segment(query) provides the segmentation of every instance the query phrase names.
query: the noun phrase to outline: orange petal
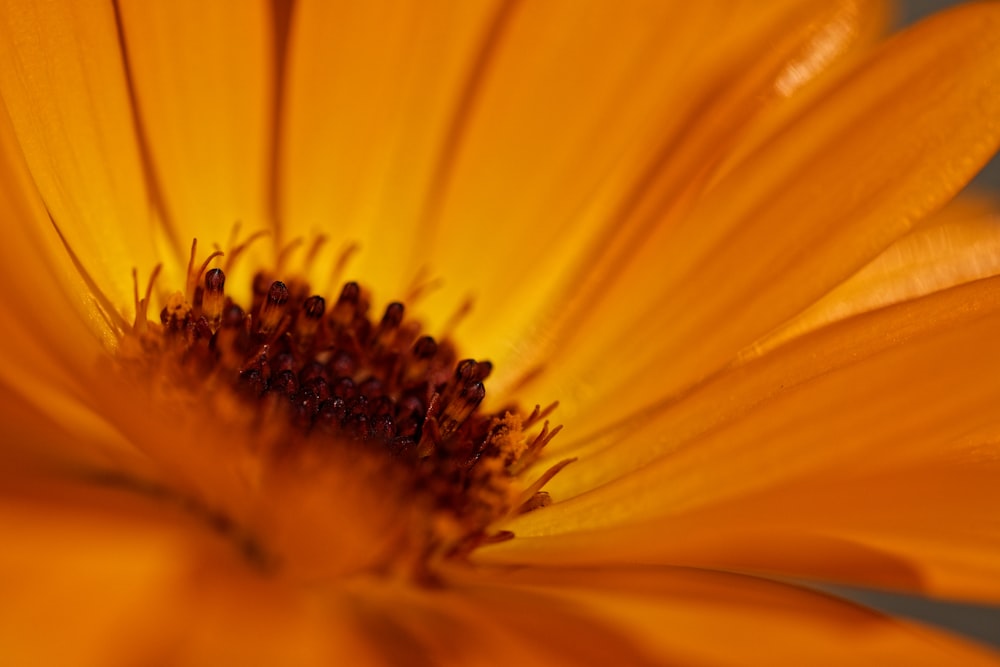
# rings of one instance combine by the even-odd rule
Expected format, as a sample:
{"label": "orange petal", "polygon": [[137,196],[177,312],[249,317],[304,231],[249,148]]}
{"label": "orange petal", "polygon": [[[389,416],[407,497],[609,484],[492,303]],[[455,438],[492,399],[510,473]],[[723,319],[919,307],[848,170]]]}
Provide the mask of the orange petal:
{"label": "orange petal", "polygon": [[629,635],[601,619],[580,611],[576,606],[551,596],[524,590],[511,590],[491,584],[480,585],[474,576],[469,583],[456,585],[450,582],[440,590],[414,589],[389,582],[363,581],[353,587],[359,615],[391,664],[446,665],[523,665],[536,667],[623,664],[639,666],[661,664],[652,654],[634,643]]}
{"label": "orange petal", "polygon": [[[117,665],[168,664],[208,666],[234,664],[263,667],[280,664],[301,667],[320,664],[378,664],[378,635],[366,636],[352,605],[336,590],[301,589],[249,567],[236,558],[228,545],[174,505],[111,490],[27,482],[22,478],[12,487],[7,478],[0,488],[0,567],[5,603],[0,611],[0,661],[8,665]],[[58,627],[59,641],[46,641],[42,634]]]}
{"label": "orange petal", "polygon": [[[105,437],[109,430],[84,407],[82,398],[94,389],[84,378],[93,373],[96,361],[114,341],[113,323],[101,318],[100,310],[114,307],[93,292],[69,259],[64,243],[51,224],[24,161],[16,150],[0,152],[0,212],[4,219],[18,222],[6,227],[0,250],[0,284],[4,284],[4,297],[0,302],[0,316],[5,323],[4,343],[0,348],[0,387],[2,419],[9,431],[2,458],[24,455],[37,458],[61,450],[64,455],[101,432]],[[15,147],[7,115],[0,109],[0,146]]]}
{"label": "orange petal", "polygon": [[[655,657],[656,664],[766,665],[883,665],[996,664],[1000,658],[993,652],[934,630],[895,619],[832,597],[782,584],[735,574],[678,568],[624,567],[620,568],[525,568],[493,575],[491,584],[499,590],[489,592],[498,599],[526,597],[537,619],[566,607],[632,639],[634,649]],[[579,664],[605,664],[596,659]]]}
{"label": "orange petal", "polygon": [[389,2],[331,3],[318,0],[297,2],[290,35],[280,162],[279,230],[283,239],[321,230],[341,242],[358,241],[364,247],[358,262],[350,266],[385,299],[400,297],[413,276],[403,261],[422,233],[416,217],[432,169],[431,160],[448,130],[456,92],[477,62],[477,52],[506,14],[501,2],[403,4]]}
{"label": "orange petal", "polygon": [[1000,467],[995,459],[953,460],[941,459],[872,473],[820,475],[680,515],[608,530],[512,541],[479,554],[484,561],[578,565],[600,565],[630,563],[664,563],[766,573],[773,576],[792,576],[992,603],[1000,602],[1000,532],[993,517],[1000,498],[996,482]]}
{"label": "orange petal", "polygon": [[0,453],[0,470],[16,471],[39,465],[75,465],[125,467],[126,463],[132,468],[149,463],[138,456],[133,446],[123,440],[122,434],[90,409],[82,397],[83,388],[75,384],[65,387],[53,382],[40,382],[36,379],[27,380],[23,378],[9,387],[6,380],[0,381],[0,419],[5,425],[5,438]]}
{"label": "orange petal", "polygon": [[983,202],[968,202],[963,199],[930,219],[909,234],[900,239],[857,273],[839,285],[792,320],[754,345],[749,354],[759,354],[789,339],[834,321],[901,301],[918,298],[929,293],[1000,273],[1000,213],[996,213],[996,205]]}
{"label": "orange petal", "polygon": [[[701,517],[689,517],[692,523],[710,521],[740,526],[733,541],[724,549],[704,553],[699,560],[710,562],[728,558],[724,554],[739,554],[741,549],[734,545],[757,531],[778,536],[785,545],[782,573],[846,581],[884,588],[898,588],[937,596],[997,603],[1000,597],[1000,529],[995,520],[995,508],[1000,506],[1000,491],[997,484],[1000,467],[993,451],[993,460],[953,461],[945,458],[880,472],[851,475],[829,475],[749,498],[735,505],[714,508]],[[821,570],[833,559],[828,555],[799,553],[794,544],[799,535],[822,537],[877,551],[909,565],[917,576],[916,581],[892,581],[882,573],[861,568],[831,576]],[[763,557],[755,566],[775,572],[777,563],[769,567]]]}
{"label": "orange petal", "polygon": [[[297,7],[289,81],[282,180],[282,212],[289,225],[331,226],[364,246],[356,268],[360,274],[377,276],[379,290],[398,295],[423,267],[444,280],[444,289],[427,306],[441,322],[470,290],[484,308],[467,323],[466,337],[477,342],[477,352],[500,360],[556,286],[554,280],[600,234],[616,227],[607,207],[622,206],[662,160],[672,142],[683,142],[684,153],[671,149],[671,177],[689,183],[690,170],[702,169],[737,138],[739,126],[774,97],[773,80],[792,59],[809,59],[808,45],[834,17],[852,26],[831,52],[848,51],[880,13],[868,2],[743,4],[589,3],[583,12],[577,3],[474,3],[458,12],[436,4],[422,6],[416,17],[372,3],[347,11],[308,1]],[[744,66],[753,53],[757,64],[749,73]],[[367,38],[377,26],[381,39]]]}
{"label": "orange petal", "polygon": [[224,3],[200,3],[193,0],[165,3],[125,0],[117,4],[121,16],[124,46],[144,137],[148,143],[152,172],[168,219],[180,245],[174,258],[181,269],[186,265],[188,244],[196,237],[207,243],[226,244],[235,223],[241,222],[244,229],[254,230],[269,224],[267,205],[270,189],[272,131],[275,111],[275,61],[271,4],[265,0],[242,2],[237,12]]}
{"label": "orange petal", "polygon": [[[107,508],[81,510],[79,494],[41,497],[34,491],[13,493],[5,483],[0,501],[0,538],[4,546],[0,553],[0,582],[6,600],[0,611],[0,661],[8,664],[43,665],[66,664],[98,666],[132,664],[143,654],[144,644],[159,633],[148,617],[137,617],[136,613],[167,599],[183,562],[183,549],[172,532]],[[49,632],[57,632],[59,641],[46,640]]]}
{"label": "orange petal", "polygon": [[[4,241],[0,246],[0,276],[5,287],[0,306],[9,330],[20,328],[21,334],[36,341],[61,365],[78,368],[81,363],[91,364],[101,336],[108,345],[113,340],[112,323],[101,323],[99,312],[103,297],[93,293],[74,266],[63,242],[53,225],[21,153],[17,148],[9,116],[0,108],[0,212],[11,223],[4,228]],[[8,354],[12,363],[25,356],[22,348],[12,345],[0,346],[0,354]],[[44,359],[29,356],[28,361],[45,363]],[[77,345],[67,346],[65,341],[74,339]],[[1,375],[6,364],[0,364]]]}
{"label": "orange petal", "polygon": [[[467,336],[492,356],[509,355],[518,335],[537,336],[538,312],[544,306],[562,308],[580,296],[575,282],[581,263],[591,269],[590,251],[641,233],[631,215],[648,198],[686,199],[699,190],[717,162],[740,141],[748,123],[765,110],[782,102],[773,84],[790,62],[808,58],[809,48],[833,23],[843,27],[838,39],[827,40],[831,60],[853,47],[878,10],[869,2],[743,4],[616,2],[591,3],[582,12],[577,2],[526,4],[514,18],[488,68],[473,90],[472,110],[460,118],[459,137],[429,198],[435,198],[421,223],[430,253],[418,259],[441,273],[454,300],[472,290],[484,310],[468,322]],[[815,60],[807,79],[825,69]],[[513,370],[501,361],[500,372]]]}
{"label": "orange petal", "polygon": [[604,450],[581,457],[572,469],[546,486],[556,500],[583,493],[577,497],[513,521],[512,530],[526,534],[567,531],[685,511],[807,475],[849,465],[887,465],[910,462],[968,433],[997,425],[994,407],[1000,399],[1000,355],[992,354],[1000,328],[997,294],[1000,280],[996,277],[844,321],[793,342],[752,363],[722,376],[650,414],[636,414],[605,435]]}
{"label": "orange petal", "polygon": [[599,423],[617,414],[605,407],[671,394],[726,363],[742,347],[809,304],[857,269],[953,195],[991,155],[1000,139],[1000,97],[995,93],[1000,76],[1000,7],[994,4],[968,5],[935,17],[886,43],[872,58],[712,188],[688,215],[668,220],[642,239],[641,249],[620,255],[618,264],[598,263],[588,267],[593,280],[580,283],[577,301],[564,304],[559,329],[541,333],[559,343],[544,353],[545,364],[553,370],[535,390],[570,400],[564,417]]}
{"label": "orange petal", "polygon": [[0,53],[6,65],[0,69],[0,89],[20,147],[46,206],[74,252],[105,289],[115,305],[125,311],[132,310],[130,271],[135,265],[149,271],[158,257],[157,236],[165,230],[156,223],[149,205],[120,51],[115,16],[111,3],[95,0],[70,3],[36,3],[7,0],[0,7]]}

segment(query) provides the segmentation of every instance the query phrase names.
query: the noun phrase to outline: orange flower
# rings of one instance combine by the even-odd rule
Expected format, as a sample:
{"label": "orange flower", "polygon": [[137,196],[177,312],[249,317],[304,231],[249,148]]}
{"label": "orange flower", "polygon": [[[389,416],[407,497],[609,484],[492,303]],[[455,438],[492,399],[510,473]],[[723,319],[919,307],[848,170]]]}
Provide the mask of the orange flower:
{"label": "orange flower", "polygon": [[[622,664],[996,664],[996,655],[957,638],[812,591],[806,584],[852,584],[954,599],[1000,602],[998,501],[1000,248],[996,214],[975,201],[946,205],[1000,144],[1000,5],[964,6],[881,42],[884,8],[862,0],[750,3],[614,2],[214,3],[81,0],[43,3],[9,0],[0,5],[0,209],[4,211],[0,467],[0,656],[11,665]],[[411,370],[424,388],[416,436],[385,435],[398,457],[373,447],[375,427],[317,435],[315,409],[303,427],[269,379],[247,397],[231,389],[253,372],[279,374],[272,348],[285,350],[297,372],[304,352],[327,370],[340,333],[372,368],[393,357],[380,379],[398,410],[400,373]],[[405,298],[407,314],[390,332],[327,310],[314,329],[296,328],[307,308],[295,291],[307,281],[323,294],[331,273],[356,275],[377,305]],[[495,362],[485,402],[456,397],[488,372],[478,366],[462,381],[417,373],[410,349],[417,321],[448,346]],[[530,444],[540,431],[503,414],[555,400],[564,429],[535,462]],[[246,306],[226,342],[210,299]],[[250,293],[257,270],[288,282],[267,312],[269,292]],[[225,267],[226,291],[213,296],[204,268]],[[546,486],[551,506],[531,483],[573,458]],[[213,244],[229,254],[200,268]],[[242,240],[266,230],[233,261]],[[333,248],[297,244],[324,236]],[[190,238],[202,248],[188,269]]]}

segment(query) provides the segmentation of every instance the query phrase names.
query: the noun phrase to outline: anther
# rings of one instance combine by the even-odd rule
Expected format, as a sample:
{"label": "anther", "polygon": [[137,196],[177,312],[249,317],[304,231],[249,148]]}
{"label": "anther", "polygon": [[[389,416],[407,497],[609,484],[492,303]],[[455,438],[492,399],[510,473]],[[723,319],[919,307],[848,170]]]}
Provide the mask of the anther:
{"label": "anther", "polygon": [[291,399],[298,390],[298,381],[294,373],[289,370],[283,370],[273,376],[269,384],[269,390],[275,392],[279,393]]}
{"label": "anther", "polygon": [[376,353],[383,351],[391,347],[397,332],[403,319],[404,311],[404,307],[402,303],[394,302],[388,305],[373,338],[372,346]]}
{"label": "anther", "polygon": [[461,361],[460,361],[456,368],[455,375],[455,379],[462,383],[474,381],[477,379],[478,373],[478,363],[473,359],[466,359]]}
{"label": "anther", "polygon": [[415,443],[420,434],[419,432],[422,424],[425,412],[425,406],[419,399],[413,396],[406,396],[398,403],[395,416],[395,420],[398,437],[411,440]]}
{"label": "anther", "polygon": [[272,281],[267,274],[262,271],[255,274],[252,284],[252,303],[249,312],[254,313],[258,313],[265,303],[269,292]]}
{"label": "anther", "polygon": [[488,378],[493,369],[493,363],[487,360],[477,362],[475,374],[477,381],[481,382]]}
{"label": "anther", "polygon": [[468,392],[470,387],[477,384],[481,387],[483,381],[492,369],[492,365],[489,361],[479,362],[473,359],[465,359],[458,363],[452,380],[448,384],[440,396],[440,402],[443,407],[447,407],[454,401],[459,400],[463,392]]}
{"label": "anther", "polygon": [[[464,554],[490,538],[489,526],[499,518],[544,507],[550,500],[541,487],[569,461],[553,466],[521,493],[511,481],[539,461],[543,448],[559,430],[544,422],[539,433],[528,437],[523,430],[544,420],[554,406],[523,416],[513,407],[485,415],[481,409],[486,392],[483,384],[494,368],[488,360],[460,359],[447,334],[438,340],[421,334],[419,322],[406,317],[403,302],[389,302],[380,318],[370,318],[368,294],[355,282],[347,282],[330,306],[300,276],[290,275],[288,282],[275,281],[276,273],[260,271],[253,277],[253,302],[244,309],[226,294],[226,267],[207,269],[217,252],[196,267],[193,245],[187,276],[189,290],[171,295],[161,313],[162,327],[144,325],[152,284],[141,299],[137,277],[133,291],[138,321],[129,334],[141,344],[128,348],[168,356],[161,361],[176,360],[195,386],[212,394],[225,384],[241,398],[260,407],[249,417],[261,426],[282,414],[291,430],[261,428],[262,436],[279,438],[282,444],[266,447],[279,454],[303,452],[315,445],[320,456],[326,447],[349,448],[359,456],[380,450],[393,470],[406,471],[413,491],[429,498],[435,510],[451,512],[461,526],[460,532],[433,536],[430,549],[445,555]],[[242,245],[227,253],[227,263],[242,250]],[[161,365],[149,367],[159,379]],[[319,245],[309,252],[310,261]]]}
{"label": "anther", "polygon": [[167,304],[160,313],[161,321],[170,331],[177,333],[184,331],[191,315],[191,309],[184,297],[180,292],[176,292],[168,298]]}
{"label": "anther", "polygon": [[335,377],[344,377],[353,375],[356,371],[358,367],[358,360],[355,354],[347,350],[338,350],[332,357],[329,362],[329,367],[331,374]]}
{"label": "anther", "polygon": [[414,343],[413,350],[413,354],[417,359],[426,360],[431,358],[437,353],[437,344],[433,338],[429,336],[423,336]]}
{"label": "anther", "polygon": [[384,329],[394,329],[398,327],[402,321],[404,312],[404,307],[402,303],[394,302],[388,305],[382,319],[380,326]]}
{"label": "anther", "polygon": [[206,273],[204,278],[205,286],[202,302],[202,311],[213,332],[217,331],[220,325],[225,303],[224,287],[225,283],[225,275],[221,269],[213,268]]}
{"label": "anther", "polygon": [[438,345],[432,337],[424,336],[417,339],[412,348],[412,358],[410,363],[403,365],[401,381],[405,387],[414,387],[427,380],[431,362],[438,350]]}
{"label": "anther", "polygon": [[324,365],[318,361],[313,360],[307,362],[303,367],[299,374],[301,382],[306,383],[316,379],[321,379],[325,381],[329,378],[326,377],[326,369]]}
{"label": "anther", "polygon": [[331,388],[333,395],[346,400],[352,399],[356,396],[357,390],[353,381],[348,377],[339,377],[334,383]]}
{"label": "anther", "polygon": [[439,419],[441,438],[447,438],[457,430],[481,403],[485,397],[485,386],[479,381],[465,384],[458,392],[445,406]]}
{"label": "anther", "polygon": [[311,296],[305,300],[295,320],[294,331],[295,342],[301,352],[311,348],[325,311],[325,300],[319,296]]}
{"label": "anther", "polygon": [[302,389],[307,389],[313,393],[319,402],[325,401],[331,397],[331,392],[328,383],[321,377],[312,377],[301,382]]}
{"label": "anther", "polygon": [[289,297],[289,291],[285,284],[279,281],[274,281],[269,288],[266,299],[260,310],[258,322],[258,333],[268,336],[274,333],[282,322]]}
{"label": "anther", "polygon": [[319,296],[313,296],[308,298],[303,305],[303,311],[306,316],[314,320],[320,320],[325,312],[325,300]]}
{"label": "anther", "polygon": [[334,322],[341,326],[346,326],[350,325],[356,314],[360,299],[360,286],[355,282],[349,282],[344,285],[332,312],[332,318]]}

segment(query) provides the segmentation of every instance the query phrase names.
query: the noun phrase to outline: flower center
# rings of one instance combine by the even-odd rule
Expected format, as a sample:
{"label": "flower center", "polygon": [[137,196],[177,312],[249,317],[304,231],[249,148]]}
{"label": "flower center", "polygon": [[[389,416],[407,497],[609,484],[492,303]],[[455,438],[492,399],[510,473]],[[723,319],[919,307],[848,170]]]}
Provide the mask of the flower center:
{"label": "flower center", "polygon": [[[264,466],[279,467],[326,457],[339,463],[364,458],[368,470],[374,460],[379,483],[391,479],[394,495],[420,508],[424,521],[415,540],[422,559],[463,557],[480,544],[513,536],[497,527],[504,518],[545,506],[550,500],[541,487],[569,461],[559,462],[531,482],[522,482],[523,473],[540,458],[544,447],[558,431],[545,425],[528,435],[556,406],[523,414],[513,405],[491,413],[482,408],[492,364],[485,360],[461,359],[448,337],[438,340],[422,332],[419,324],[406,318],[404,303],[391,302],[379,317],[372,317],[368,292],[356,282],[347,282],[333,299],[314,293],[306,282],[294,278],[284,281],[262,270],[253,278],[251,303],[240,304],[226,293],[226,276],[220,268],[206,268],[218,252],[197,269],[193,249],[188,274],[188,294],[174,292],[161,310],[158,323],[147,320],[148,298],[137,301],[135,326],[125,336],[118,356],[122,366],[144,382],[166,383],[215,417],[237,411],[241,429],[230,429],[236,438],[243,437]],[[269,433],[265,446],[248,435]],[[412,527],[407,532],[412,552],[414,539]]]}

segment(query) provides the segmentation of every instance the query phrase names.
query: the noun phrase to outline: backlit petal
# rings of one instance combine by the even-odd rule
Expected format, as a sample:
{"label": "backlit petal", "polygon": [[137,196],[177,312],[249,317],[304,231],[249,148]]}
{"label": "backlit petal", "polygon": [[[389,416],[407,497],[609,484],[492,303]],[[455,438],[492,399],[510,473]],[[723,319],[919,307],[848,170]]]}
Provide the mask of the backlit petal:
{"label": "backlit petal", "polygon": [[4,425],[4,447],[0,457],[0,470],[44,459],[77,460],[105,455],[121,446],[112,429],[84,406],[84,397],[95,388],[85,380],[93,371],[98,359],[114,341],[113,324],[99,314],[104,307],[69,259],[66,247],[50,221],[14,140],[7,115],[0,109],[0,144],[8,148],[0,156],[0,209],[3,219],[25,223],[7,225],[0,249],[0,284],[5,285],[3,298],[4,344],[0,346],[0,420]]}
{"label": "backlit petal", "polygon": [[[739,128],[776,97],[774,81],[791,61],[812,61],[811,77],[821,70],[808,46],[833,22],[845,27],[841,39],[827,41],[830,53],[839,55],[870,34],[882,15],[875,3],[628,3],[470,3],[459,8],[424,3],[417,18],[370,3],[348,11],[306,1],[295,11],[282,180],[282,219],[303,228],[336,229],[339,237],[359,241],[363,248],[352,270],[380,277],[375,289],[398,295],[425,270],[444,284],[425,307],[440,322],[470,293],[479,306],[461,333],[506,371],[524,372],[503,360],[523,354],[518,342],[535,336],[532,323],[542,302],[566,298],[565,286],[555,279],[622,222],[619,215],[658,172],[672,187],[681,188],[738,142]],[[766,55],[748,72],[742,65],[766,43]],[[376,24],[386,38],[373,43],[363,36]],[[346,122],[328,122],[334,114]]]}
{"label": "backlit petal", "polygon": [[207,244],[226,244],[236,223],[241,222],[245,231],[267,227],[271,165],[270,158],[274,113],[275,58],[270,3],[265,0],[242,1],[237,12],[230,3],[185,1],[154,3],[127,0],[117,3],[121,16],[124,46],[144,137],[148,142],[152,173],[167,217],[180,245],[172,259],[182,268],[186,265],[188,244],[195,236]]}
{"label": "backlit petal", "polygon": [[739,144],[748,125],[765,110],[784,102],[773,86],[780,72],[833,24],[842,26],[841,39],[829,44],[832,59],[851,49],[879,13],[875,3],[662,3],[641,1],[587,3],[525,3],[515,15],[486,73],[477,81],[471,109],[461,118],[460,139],[431,195],[430,209],[421,220],[430,253],[422,248],[419,260],[444,277],[444,296],[472,293],[483,312],[474,312],[464,333],[498,360],[501,374],[516,371],[505,358],[539,333],[538,311],[544,306],[572,308],[580,294],[578,285],[592,276],[593,250],[643,233],[640,209],[652,199],[671,199],[676,206],[699,191],[719,160]]}
{"label": "backlit petal", "polygon": [[568,401],[562,418],[597,425],[613,416],[598,407],[668,395],[724,364],[737,350],[813,301],[856,270],[955,193],[995,149],[1000,135],[1000,97],[995,94],[1000,76],[1000,5],[964,6],[919,25],[887,43],[865,64],[712,188],[690,214],[659,227],[610,274],[604,262],[593,265],[593,286],[580,285],[580,313],[563,319],[557,330],[539,334],[543,341],[550,333],[559,345],[546,352],[546,365],[559,370],[543,376],[536,390]]}
{"label": "backlit petal", "polygon": [[285,240],[310,232],[328,234],[337,244],[360,242],[364,251],[351,267],[385,299],[399,298],[414,276],[404,262],[411,248],[424,247],[417,217],[437,149],[449,129],[457,92],[478,61],[478,50],[485,48],[510,11],[503,2],[331,3],[320,0],[304,0],[296,4],[291,31],[280,164],[279,232]]}
{"label": "backlit petal", "polygon": [[1000,213],[995,212],[996,207],[985,202],[962,201],[930,219],[891,246],[861,270],[792,320],[755,345],[746,354],[759,354],[789,339],[831,322],[893,303],[915,298],[959,284],[983,278],[1000,273]]}
{"label": "backlit petal", "polygon": [[[163,228],[156,223],[147,195],[122,62],[114,13],[111,3],[95,0],[67,3],[52,2],[40,3],[6,0],[0,7],[0,55],[6,65],[0,69],[0,88],[21,149],[46,206],[70,246],[120,309],[131,312],[130,269],[136,265],[148,271],[162,254]],[[65,261],[62,253],[52,258]]]}
{"label": "backlit petal", "polygon": [[1000,399],[1000,355],[990,353],[1000,329],[997,295],[1000,279],[985,280],[838,323],[793,342],[750,364],[726,373],[656,412],[625,419],[576,464],[572,475],[560,475],[548,486],[556,498],[578,497],[522,518],[526,534],[590,527],[663,514],[674,514],[814,472],[848,466],[882,466],[914,460],[977,430],[997,425],[994,407]]}

